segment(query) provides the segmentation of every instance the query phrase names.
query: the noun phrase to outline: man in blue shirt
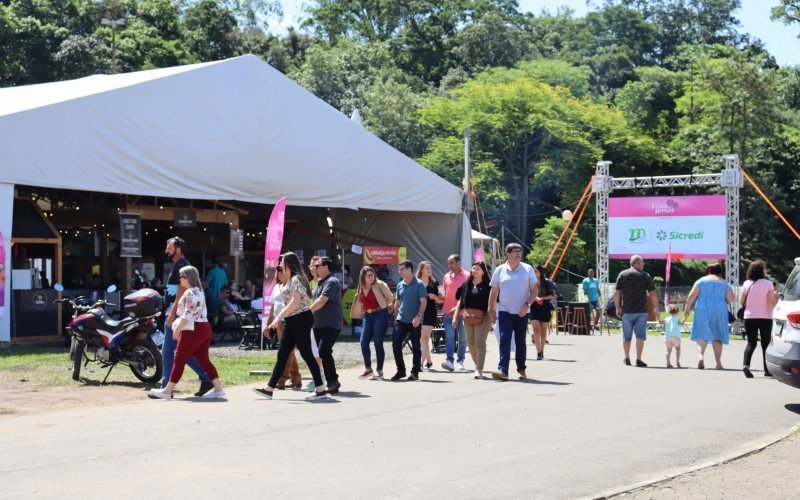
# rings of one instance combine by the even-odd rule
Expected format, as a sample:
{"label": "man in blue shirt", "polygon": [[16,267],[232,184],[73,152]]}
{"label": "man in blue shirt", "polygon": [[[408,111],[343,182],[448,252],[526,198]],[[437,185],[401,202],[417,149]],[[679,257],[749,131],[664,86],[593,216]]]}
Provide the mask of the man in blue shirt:
{"label": "man in blue shirt", "polygon": [[405,335],[409,335],[412,346],[412,357],[413,361],[411,375],[407,377],[409,381],[417,381],[421,368],[421,323],[424,311],[427,304],[427,293],[425,285],[419,279],[414,276],[413,265],[409,260],[399,263],[399,272],[402,279],[397,287],[394,309],[398,312],[392,337],[393,352],[398,372],[390,379],[397,382],[406,376],[406,370],[402,352]]}
{"label": "man in blue shirt", "polygon": [[509,243],[506,248],[507,262],[496,268],[490,282],[491,290],[489,298],[489,314],[492,320],[497,320],[500,333],[500,357],[498,370],[492,373],[494,380],[507,381],[510,361],[510,346],[513,337],[515,344],[517,370],[521,381],[526,378],[526,344],[527,328],[530,305],[538,297],[538,285],[535,273],[531,266],[522,262],[522,246],[516,243]]}
{"label": "man in blue shirt", "polygon": [[[177,308],[175,307],[185,290],[179,287],[179,279],[180,269],[190,265],[183,253],[185,242],[181,237],[174,237],[167,240],[165,254],[174,263],[169,277],[165,294],[166,316],[164,342],[162,346],[162,362],[163,366],[162,387],[166,387],[174,362],[174,357],[177,344],[172,335],[172,325],[176,318]],[[213,387],[209,377],[200,366],[196,359],[192,356],[187,365],[198,374],[201,383],[200,388],[194,395],[199,397],[210,391]]]}
{"label": "man in blue shirt", "polygon": [[591,307],[595,311],[594,325],[594,329],[597,329],[600,317],[600,306],[599,283],[595,277],[595,273],[594,269],[589,269],[587,272],[587,277],[582,282],[582,289],[587,296]]}

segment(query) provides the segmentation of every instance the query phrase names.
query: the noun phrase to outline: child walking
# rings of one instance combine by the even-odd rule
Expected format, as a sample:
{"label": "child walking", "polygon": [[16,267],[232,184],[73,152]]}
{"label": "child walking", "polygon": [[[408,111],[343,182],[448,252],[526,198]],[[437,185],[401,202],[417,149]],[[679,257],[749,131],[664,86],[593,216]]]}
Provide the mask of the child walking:
{"label": "child walking", "polygon": [[676,352],[676,367],[681,368],[680,360],[681,344],[681,328],[679,314],[679,310],[677,306],[670,306],[669,311],[670,317],[665,321],[664,328],[665,339],[664,340],[666,346],[667,352],[666,354],[667,368],[672,368],[671,357],[672,349],[674,348]]}

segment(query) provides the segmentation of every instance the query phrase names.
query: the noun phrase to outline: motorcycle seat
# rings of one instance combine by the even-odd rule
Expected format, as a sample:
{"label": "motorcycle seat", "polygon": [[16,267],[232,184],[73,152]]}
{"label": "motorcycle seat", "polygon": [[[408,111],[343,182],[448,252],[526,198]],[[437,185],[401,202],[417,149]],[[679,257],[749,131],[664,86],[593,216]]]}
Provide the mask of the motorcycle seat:
{"label": "motorcycle seat", "polygon": [[125,317],[119,320],[113,320],[109,315],[103,315],[100,319],[107,328],[111,331],[116,331],[123,328],[130,323],[133,319]]}

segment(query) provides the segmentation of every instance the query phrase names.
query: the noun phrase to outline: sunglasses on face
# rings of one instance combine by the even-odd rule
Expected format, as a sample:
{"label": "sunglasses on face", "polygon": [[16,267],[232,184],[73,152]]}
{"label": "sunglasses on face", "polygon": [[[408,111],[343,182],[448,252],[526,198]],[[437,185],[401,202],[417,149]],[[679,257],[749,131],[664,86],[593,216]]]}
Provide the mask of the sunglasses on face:
{"label": "sunglasses on face", "polygon": [[278,272],[282,272],[283,270],[284,269],[280,266],[278,266],[277,268],[276,266],[276,271]]}

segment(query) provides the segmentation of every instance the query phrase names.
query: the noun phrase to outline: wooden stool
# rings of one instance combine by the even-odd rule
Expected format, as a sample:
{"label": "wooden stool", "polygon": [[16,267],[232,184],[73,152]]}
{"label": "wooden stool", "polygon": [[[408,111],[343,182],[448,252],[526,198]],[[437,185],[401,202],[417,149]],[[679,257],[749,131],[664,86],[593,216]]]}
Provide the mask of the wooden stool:
{"label": "wooden stool", "polygon": [[558,307],[556,311],[556,332],[558,335],[558,331],[563,330],[565,334],[569,333],[568,322],[568,308],[565,306],[561,307]]}
{"label": "wooden stool", "polygon": [[587,320],[584,308],[580,307],[575,307],[572,312],[572,316],[573,314],[571,325],[570,334],[576,334],[577,329],[579,335],[581,331],[588,331],[588,327]]}

